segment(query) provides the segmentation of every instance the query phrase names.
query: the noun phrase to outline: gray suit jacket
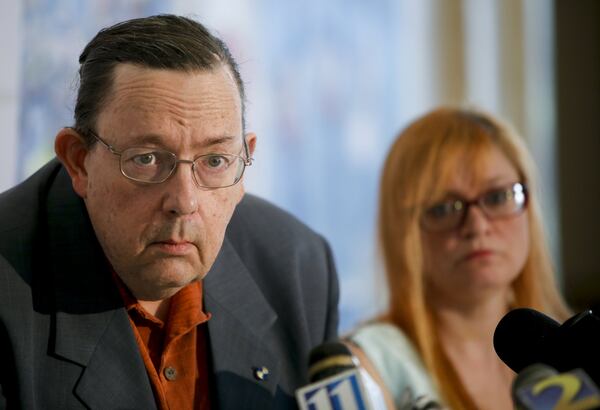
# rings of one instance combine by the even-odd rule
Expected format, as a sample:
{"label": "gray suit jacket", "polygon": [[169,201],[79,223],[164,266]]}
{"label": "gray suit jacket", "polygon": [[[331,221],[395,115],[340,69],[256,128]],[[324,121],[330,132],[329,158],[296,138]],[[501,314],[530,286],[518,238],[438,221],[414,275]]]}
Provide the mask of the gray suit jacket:
{"label": "gray suit jacket", "polygon": [[[0,195],[0,408],[49,409],[156,409],[150,383],[125,311],[92,228],[83,202],[72,190],[70,179],[61,165],[55,159],[22,184]],[[330,250],[326,241],[288,214],[260,199],[247,195],[238,206],[228,227],[224,243],[215,263],[204,281],[205,307],[212,315],[208,325],[215,392],[211,402],[220,409],[250,409],[295,408],[294,390],[307,382],[307,356],[311,348],[336,335],[338,319],[338,284]],[[256,380],[253,369],[263,366],[270,371],[265,381]]]}

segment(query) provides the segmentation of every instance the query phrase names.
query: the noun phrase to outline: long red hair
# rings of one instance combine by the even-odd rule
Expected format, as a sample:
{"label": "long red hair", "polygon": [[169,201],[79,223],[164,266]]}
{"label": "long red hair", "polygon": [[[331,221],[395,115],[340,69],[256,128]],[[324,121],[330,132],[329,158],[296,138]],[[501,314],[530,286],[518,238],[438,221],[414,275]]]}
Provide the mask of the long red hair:
{"label": "long red hair", "polygon": [[419,222],[422,204],[429,203],[440,194],[449,177],[458,166],[472,165],[475,176],[493,147],[499,148],[513,165],[528,188],[529,200],[527,207],[530,237],[530,252],[522,271],[512,286],[514,294],[514,307],[531,307],[563,320],[569,312],[559,293],[542,226],[532,160],[521,138],[509,127],[489,115],[476,111],[453,108],[439,108],[418,119],[401,132],[392,146],[385,163],[380,188],[378,231],[384,267],[390,294],[389,308],[383,319],[400,327],[415,344],[447,405],[454,409],[476,408],[438,342],[434,319],[427,307]]}

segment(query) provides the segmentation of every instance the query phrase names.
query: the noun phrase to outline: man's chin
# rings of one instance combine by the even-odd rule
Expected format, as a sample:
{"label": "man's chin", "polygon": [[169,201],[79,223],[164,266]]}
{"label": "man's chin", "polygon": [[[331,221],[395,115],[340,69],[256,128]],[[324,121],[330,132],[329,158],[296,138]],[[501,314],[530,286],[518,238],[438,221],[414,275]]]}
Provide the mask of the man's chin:
{"label": "man's chin", "polygon": [[170,297],[186,286],[195,281],[200,280],[203,276],[200,269],[193,269],[188,265],[184,267],[179,264],[166,264],[162,263],[159,267],[153,267],[144,271],[140,272],[137,286],[140,290],[139,294],[143,295],[143,300],[161,300]]}
{"label": "man's chin", "polygon": [[200,279],[200,275],[198,275],[197,271],[184,271],[182,272],[175,272],[165,275],[161,275],[155,283],[160,284],[160,288],[167,288],[165,289],[174,288],[179,289],[184,287],[193,282]]}

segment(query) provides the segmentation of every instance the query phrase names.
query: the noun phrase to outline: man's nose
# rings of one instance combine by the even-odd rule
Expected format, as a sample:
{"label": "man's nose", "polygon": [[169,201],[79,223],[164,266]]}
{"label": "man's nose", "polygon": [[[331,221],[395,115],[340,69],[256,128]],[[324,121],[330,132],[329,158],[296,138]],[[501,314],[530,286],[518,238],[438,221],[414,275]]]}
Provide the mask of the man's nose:
{"label": "man's nose", "polygon": [[163,210],[170,214],[180,216],[193,214],[197,211],[199,203],[199,195],[200,191],[193,174],[192,164],[187,162],[180,162],[168,180],[163,183],[165,195],[163,201]]}

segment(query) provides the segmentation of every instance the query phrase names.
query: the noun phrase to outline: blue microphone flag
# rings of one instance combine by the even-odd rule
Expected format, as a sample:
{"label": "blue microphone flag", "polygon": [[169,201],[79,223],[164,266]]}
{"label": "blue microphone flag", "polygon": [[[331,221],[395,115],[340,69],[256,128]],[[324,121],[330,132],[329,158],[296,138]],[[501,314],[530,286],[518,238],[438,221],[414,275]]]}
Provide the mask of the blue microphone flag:
{"label": "blue microphone flag", "polygon": [[371,407],[363,387],[360,377],[360,373],[358,369],[351,369],[338,374],[315,383],[310,384],[296,391],[296,396],[300,409],[305,410],[369,410]]}

